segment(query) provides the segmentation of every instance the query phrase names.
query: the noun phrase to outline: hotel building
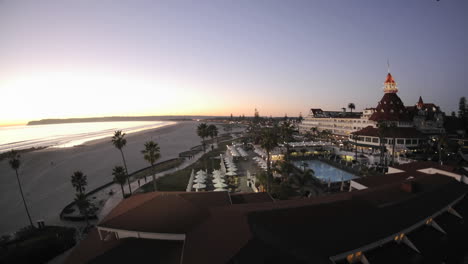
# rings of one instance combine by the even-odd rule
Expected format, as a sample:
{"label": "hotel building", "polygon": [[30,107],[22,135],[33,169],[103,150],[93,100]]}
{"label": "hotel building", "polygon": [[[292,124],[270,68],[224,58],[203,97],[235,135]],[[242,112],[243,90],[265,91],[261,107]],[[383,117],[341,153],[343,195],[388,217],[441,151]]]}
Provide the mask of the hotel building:
{"label": "hotel building", "polygon": [[[413,106],[405,106],[398,94],[398,87],[392,75],[388,73],[384,85],[384,95],[375,108],[367,108],[361,113],[354,113],[323,111],[320,109],[311,109],[310,113],[304,120],[300,127],[300,132],[305,133],[314,128],[318,131],[328,130],[333,134],[343,136],[349,136],[351,141],[361,147],[375,149],[380,146],[380,141],[379,137],[383,137],[383,144],[387,146],[393,146],[393,141],[395,140],[396,149],[406,149],[409,147],[414,147],[418,145],[429,137],[444,134],[443,121],[444,114],[436,104],[428,103],[424,103],[421,97],[417,103]],[[378,123],[383,123],[389,128],[384,131],[377,128]]]}

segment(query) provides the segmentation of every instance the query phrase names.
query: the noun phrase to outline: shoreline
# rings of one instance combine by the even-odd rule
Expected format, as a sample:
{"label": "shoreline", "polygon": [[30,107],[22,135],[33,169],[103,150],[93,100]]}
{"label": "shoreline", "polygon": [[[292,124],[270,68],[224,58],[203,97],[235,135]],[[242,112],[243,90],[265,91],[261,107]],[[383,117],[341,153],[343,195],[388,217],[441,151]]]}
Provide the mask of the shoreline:
{"label": "shoreline", "polygon": [[[62,148],[50,148],[24,153],[21,157],[21,165],[19,171],[20,179],[31,216],[34,222],[39,219],[44,219],[46,224],[58,224],[60,220],[57,214],[64,207],[68,201],[73,200],[75,192],[70,182],[70,178],[74,171],[80,170],[87,176],[88,182],[87,190],[91,190],[112,180],[112,167],[123,164],[120,152],[111,144],[110,137],[91,141],[76,147]],[[148,162],[143,157],[140,151],[144,149],[144,143],[150,140],[157,142],[161,149],[161,157],[158,162],[178,157],[179,153],[200,144],[200,140],[196,132],[197,121],[187,121],[179,122],[161,127],[132,133],[126,136],[127,144],[123,150],[127,164],[129,173],[148,166]],[[27,225],[27,219],[21,199],[15,174],[6,160],[1,160],[0,165],[0,174],[5,177],[0,177],[0,208],[4,213],[0,225],[0,234],[12,232]]]}
{"label": "shoreline", "polygon": [[[1,155],[8,152],[13,149],[22,152],[32,152],[37,150],[52,149],[62,149],[78,147],[87,145],[92,144],[97,144],[101,142],[107,138],[112,137],[113,134],[109,135],[101,135],[93,137],[80,139],[70,139],[64,143],[56,143],[60,142],[60,138],[50,139],[50,141],[56,140],[57,142],[49,142],[49,144],[33,146],[24,148],[18,147],[17,148],[13,147],[7,150],[0,152],[0,156]],[[182,121],[153,121],[162,123],[157,125],[141,128],[134,128],[130,127],[121,129],[128,137],[135,134],[142,133],[147,131],[160,129],[178,124],[178,123]],[[37,139],[29,139],[23,142],[33,141]],[[131,130],[129,132],[125,132],[126,128]],[[14,144],[12,143],[6,143],[2,145]],[[55,125],[54,123],[49,125]],[[74,137],[71,134],[70,137]],[[130,121],[124,121],[127,122],[132,122]]]}

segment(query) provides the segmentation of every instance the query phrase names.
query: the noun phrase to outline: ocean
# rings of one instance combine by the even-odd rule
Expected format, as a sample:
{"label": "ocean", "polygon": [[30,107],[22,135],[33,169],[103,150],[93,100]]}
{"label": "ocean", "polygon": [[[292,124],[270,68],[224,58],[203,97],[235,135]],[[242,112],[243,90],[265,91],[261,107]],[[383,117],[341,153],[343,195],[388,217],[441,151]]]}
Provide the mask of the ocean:
{"label": "ocean", "polygon": [[77,146],[89,141],[100,139],[108,137],[110,139],[116,130],[121,130],[128,134],[173,124],[175,122],[159,121],[124,121],[120,122],[100,122],[78,123],[53,124],[47,125],[34,125],[30,126],[26,125],[18,126],[0,127],[0,153],[6,152],[12,149],[25,149],[35,147],[47,147],[60,148]]}

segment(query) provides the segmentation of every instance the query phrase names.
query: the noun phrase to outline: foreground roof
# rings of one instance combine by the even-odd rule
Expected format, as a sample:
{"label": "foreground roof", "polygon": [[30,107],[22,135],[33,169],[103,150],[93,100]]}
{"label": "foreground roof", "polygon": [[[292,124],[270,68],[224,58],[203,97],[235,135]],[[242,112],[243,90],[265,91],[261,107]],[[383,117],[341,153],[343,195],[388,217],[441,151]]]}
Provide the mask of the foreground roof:
{"label": "foreground roof", "polygon": [[[265,263],[274,262],[282,259],[289,263],[331,263],[331,257],[363,248],[385,238],[404,231],[427,218],[437,214],[462,197],[467,191],[466,186],[449,177],[433,174],[426,174],[410,179],[397,180],[360,191],[342,193],[314,198],[272,202],[264,195],[248,194],[232,195],[231,199],[247,201],[247,203],[236,204],[227,202],[228,193],[218,194],[208,192],[192,193],[152,193],[128,198],[105,218],[98,226],[120,225],[131,230],[143,228],[152,232],[168,232],[172,230],[185,233],[181,257],[180,263],[186,264],[197,263]],[[69,264],[81,257],[79,253],[91,255],[92,259],[87,260],[111,259],[122,250],[135,246],[137,241],[125,239],[100,240],[97,235],[91,235],[71,254]],[[178,248],[178,242],[170,241],[166,251],[174,253]],[[147,250],[147,254],[157,258],[152,250]],[[144,240],[141,247],[152,247]],[[97,244],[93,253],[92,243]],[[146,216],[152,220],[139,219]],[[104,257],[113,249],[114,253]],[[155,205],[154,210],[150,210],[151,205]],[[406,188],[409,183],[413,188]]]}

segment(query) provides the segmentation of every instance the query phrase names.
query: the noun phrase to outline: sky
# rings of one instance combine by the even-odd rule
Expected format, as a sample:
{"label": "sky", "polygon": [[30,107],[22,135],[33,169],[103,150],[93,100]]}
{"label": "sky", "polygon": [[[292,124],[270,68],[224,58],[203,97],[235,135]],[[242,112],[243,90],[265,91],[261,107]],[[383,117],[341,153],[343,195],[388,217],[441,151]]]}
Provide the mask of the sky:
{"label": "sky", "polygon": [[122,115],[252,115],[256,107],[262,116],[307,115],[309,109],[338,110],[353,102],[358,110],[375,106],[383,94],[383,85],[387,72],[387,61],[400,90],[399,95],[406,105],[415,105],[420,95],[425,102],[434,102],[448,114],[457,109],[459,98],[468,95],[468,15],[468,0],[414,0],[388,1],[332,0],[282,1],[278,0],[194,1],[168,1],[66,0],[48,1],[0,0],[0,125],[24,123],[36,119]]}

